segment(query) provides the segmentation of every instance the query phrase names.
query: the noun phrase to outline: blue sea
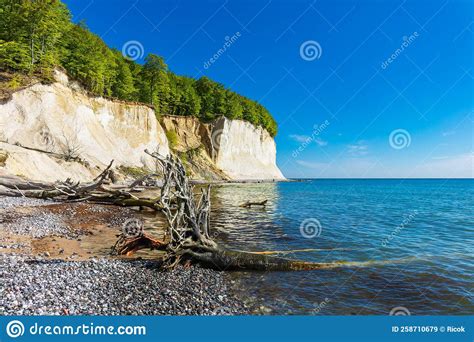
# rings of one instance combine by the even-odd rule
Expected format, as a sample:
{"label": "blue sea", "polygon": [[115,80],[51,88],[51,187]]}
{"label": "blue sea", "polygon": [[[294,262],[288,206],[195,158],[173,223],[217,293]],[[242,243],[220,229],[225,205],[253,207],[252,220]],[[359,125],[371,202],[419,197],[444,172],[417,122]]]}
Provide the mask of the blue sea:
{"label": "blue sea", "polygon": [[[233,272],[229,274],[242,298],[264,314],[367,315],[409,314],[414,315],[449,315],[474,314],[474,180],[422,179],[403,180],[399,179],[325,179],[272,183],[214,185],[212,192],[212,227],[220,242],[230,248],[249,251],[282,251],[276,256],[330,264],[326,268],[312,271],[282,272]],[[241,204],[249,200],[256,201],[268,199],[266,207],[241,208]]]}

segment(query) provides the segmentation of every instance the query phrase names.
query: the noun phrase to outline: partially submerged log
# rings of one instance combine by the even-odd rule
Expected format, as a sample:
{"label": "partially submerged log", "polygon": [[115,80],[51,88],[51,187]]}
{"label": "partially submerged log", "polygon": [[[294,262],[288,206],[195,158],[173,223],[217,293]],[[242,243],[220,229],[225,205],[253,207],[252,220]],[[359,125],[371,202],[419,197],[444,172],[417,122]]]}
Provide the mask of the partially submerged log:
{"label": "partially submerged log", "polygon": [[231,271],[240,270],[269,271],[290,271],[313,270],[327,267],[326,263],[316,263],[297,260],[292,260],[276,257],[271,257],[267,255],[253,253],[249,252],[235,251],[218,248],[200,252],[188,251],[183,252],[193,261],[197,262],[202,266],[223,271],[227,270]]}
{"label": "partially submerged log", "polygon": [[240,207],[249,208],[253,206],[261,206],[265,207],[268,201],[269,200],[262,200],[264,201],[255,202],[247,201],[247,202],[240,205]]}

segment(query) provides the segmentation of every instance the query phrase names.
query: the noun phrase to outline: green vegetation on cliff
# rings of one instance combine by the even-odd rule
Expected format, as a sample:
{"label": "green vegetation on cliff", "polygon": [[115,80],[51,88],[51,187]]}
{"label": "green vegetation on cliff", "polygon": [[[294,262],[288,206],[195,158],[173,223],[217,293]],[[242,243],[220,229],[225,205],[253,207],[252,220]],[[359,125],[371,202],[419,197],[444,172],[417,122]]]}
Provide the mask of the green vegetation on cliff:
{"label": "green vegetation on cliff", "polygon": [[97,95],[117,98],[128,101],[137,101],[152,104],[158,114],[187,115],[195,116],[204,121],[209,121],[221,115],[234,119],[241,119],[263,127],[274,137],[277,132],[277,124],[267,110],[260,104],[227,89],[222,85],[204,77],[197,80],[188,77],[176,75],[170,71],[162,57],[152,54],[147,55],[144,66],[134,62],[117,50],[109,48],[100,37],[94,34],[82,23],[76,24],[72,23],[68,9],[60,0],[0,0],[0,71],[4,71],[36,76],[45,81],[52,81],[52,73],[55,67],[61,66],[74,78],[80,81],[85,88]]}

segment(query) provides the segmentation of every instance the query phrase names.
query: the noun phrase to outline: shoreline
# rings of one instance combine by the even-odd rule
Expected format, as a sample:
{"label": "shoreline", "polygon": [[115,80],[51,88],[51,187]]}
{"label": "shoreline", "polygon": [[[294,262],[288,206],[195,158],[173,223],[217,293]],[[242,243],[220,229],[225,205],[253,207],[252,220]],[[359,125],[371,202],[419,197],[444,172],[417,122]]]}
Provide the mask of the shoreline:
{"label": "shoreline", "polygon": [[197,267],[179,267],[170,271],[159,270],[156,260],[139,258],[115,258],[106,254],[115,241],[110,239],[120,232],[121,225],[127,218],[138,217],[135,211],[125,208],[79,203],[68,204],[17,197],[0,197],[0,294],[0,315],[212,315],[237,315],[250,314],[251,310],[232,292],[233,282],[225,273]]}

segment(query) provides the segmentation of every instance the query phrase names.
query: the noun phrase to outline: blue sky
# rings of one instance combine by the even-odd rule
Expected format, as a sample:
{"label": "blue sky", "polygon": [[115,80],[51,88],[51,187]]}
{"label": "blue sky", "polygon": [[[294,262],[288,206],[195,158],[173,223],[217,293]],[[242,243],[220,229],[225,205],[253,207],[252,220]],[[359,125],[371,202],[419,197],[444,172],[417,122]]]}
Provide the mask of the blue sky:
{"label": "blue sky", "polygon": [[[92,0],[78,1],[66,0],[75,21],[85,20],[91,30],[102,37],[108,45],[121,50],[128,41],[139,41],[145,54],[152,53],[163,55],[171,70],[179,74],[197,77],[205,75],[248,97],[259,101],[268,108],[279,124],[279,132],[276,138],[278,165],[287,177],[473,177],[474,108],[473,99],[473,3],[469,1],[296,1],[268,0],[212,1]],[[233,35],[233,42],[214,62],[204,66]]]}

